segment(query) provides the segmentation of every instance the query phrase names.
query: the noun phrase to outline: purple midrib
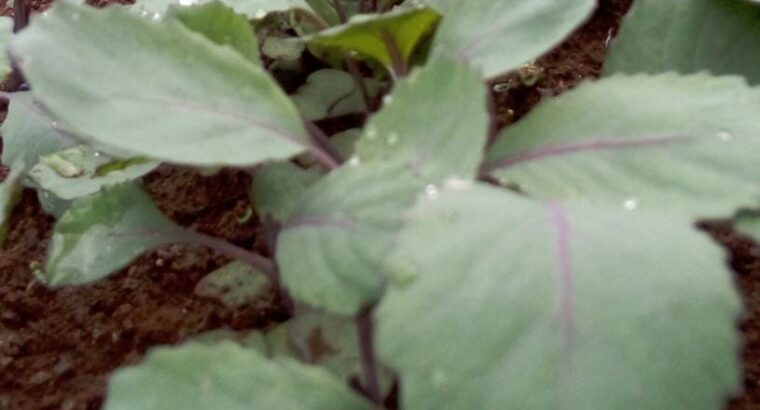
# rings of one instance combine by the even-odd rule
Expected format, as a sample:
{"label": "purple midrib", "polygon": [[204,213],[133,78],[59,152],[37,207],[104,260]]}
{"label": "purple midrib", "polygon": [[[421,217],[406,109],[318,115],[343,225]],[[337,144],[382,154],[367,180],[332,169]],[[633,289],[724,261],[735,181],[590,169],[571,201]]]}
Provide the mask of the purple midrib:
{"label": "purple midrib", "polygon": [[555,255],[556,264],[559,271],[560,309],[563,329],[562,332],[564,337],[566,349],[571,349],[573,344],[574,339],[576,322],[574,300],[574,276],[572,256],[570,242],[572,231],[566,211],[564,207],[558,203],[553,202],[549,204],[549,211],[550,219],[554,229],[556,238]]}
{"label": "purple midrib", "polygon": [[488,171],[507,168],[520,164],[552,158],[597,151],[612,151],[626,149],[662,146],[689,141],[690,137],[684,136],[662,136],[660,137],[650,137],[622,140],[600,139],[579,142],[575,143],[551,145],[544,147],[526,151],[504,159],[490,165],[486,167]]}

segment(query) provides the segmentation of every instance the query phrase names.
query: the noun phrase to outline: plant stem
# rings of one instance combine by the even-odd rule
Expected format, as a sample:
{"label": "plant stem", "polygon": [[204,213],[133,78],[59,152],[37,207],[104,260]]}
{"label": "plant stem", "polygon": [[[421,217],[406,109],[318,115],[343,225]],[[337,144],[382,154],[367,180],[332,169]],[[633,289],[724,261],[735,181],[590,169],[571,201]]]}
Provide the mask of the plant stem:
{"label": "plant stem", "polygon": [[187,234],[180,239],[184,242],[189,244],[206,246],[220,253],[230,257],[244,262],[263,273],[274,285],[279,286],[279,275],[275,263],[271,260],[221,239],[193,231],[188,230]]}
{"label": "plant stem", "polygon": [[499,133],[499,124],[498,117],[497,108],[495,100],[492,95],[492,93],[488,89],[487,98],[487,108],[489,115],[489,128],[487,142],[487,147],[490,147],[495,141]]}
{"label": "plant stem", "polygon": [[349,73],[353,76],[365,103],[365,106],[368,114],[374,111],[374,104],[369,94],[366,84],[365,79],[362,75],[358,65],[356,61],[352,58],[346,54],[345,60],[346,66]]}
{"label": "plant stem", "polygon": [[307,21],[316,27],[320,31],[327,29],[329,27],[327,23],[321,18],[307,11],[298,8],[294,8],[293,12],[297,18],[302,20]]}
{"label": "plant stem", "polygon": [[374,327],[372,314],[375,306],[370,306],[362,309],[356,317],[357,331],[361,358],[362,384],[370,400],[378,405],[382,405],[376,357],[374,345]]}
{"label": "plant stem", "polygon": [[[17,33],[26,27],[29,21],[29,8],[27,4],[27,0],[15,0],[13,7],[13,32]],[[24,78],[16,63],[17,62],[12,62],[12,70],[4,85],[4,90],[10,92],[18,91],[25,82]]]}
{"label": "plant stem", "polygon": [[382,29],[381,32],[382,39],[390,55],[392,65],[393,73],[396,78],[401,78],[408,75],[408,67],[394,38],[390,32],[386,29]]}
{"label": "plant stem", "polygon": [[315,146],[314,154],[322,157],[320,161],[321,162],[330,169],[337,168],[343,161],[342,156],[332,144],[326,135],[317,125],[310,121],[306,121],[305,124],[310,134]]}
{"label": "plant stem", "polygon": [[346,11],[341,2],[340,1],[342,0],[331,0],[331,3],[333,6],[338,15],[338,17],[341,23],[346,23],[348,19]]}

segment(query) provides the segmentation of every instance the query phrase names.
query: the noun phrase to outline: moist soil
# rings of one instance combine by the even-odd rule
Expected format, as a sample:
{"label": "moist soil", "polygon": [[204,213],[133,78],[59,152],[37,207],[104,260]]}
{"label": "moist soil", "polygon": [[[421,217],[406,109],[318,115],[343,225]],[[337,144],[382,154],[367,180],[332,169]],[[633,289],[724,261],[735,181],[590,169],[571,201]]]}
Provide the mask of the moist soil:
{"label": "moist soil", "polygon": [[[26,190],[12,216],[10,232],[0,252],[0,410],[72,410],[99,409],[102,405],[109,376],[116,368],[137,363],[149,348],[156,345],[176,344],[202,332],[225,327],[239,330],[265,328],[287,319],[287,311],[275,295],[267,295],[243,307],[233,310],[194,294],[194,286],[205,274],[229,261],[207,249],[170,246],[145,254],[128,267],[108,279],[90,285],[50,290],[37,282],[32,272],[36,263],[42,263],[54,220],[42,211],[34,192]],[[162,166],[145,179],[145,185],[161,209],[176,222],[249,248],[265,249],[259,242],[261,227],[256,216],[243,222],[249,203],[250,176],[246,172],[227,170],[207,178],[190,169],[173,166]],[[543,72],[539,80],[528,87],[509,76],[495,80],[494,84],[512,84],[509,91],[493,93],[500,128],[518,120],[545,96],[556,95],[586,79],[598,76],[610,39],[614,37],[621,18],[630,6],[631,0],[601,0],[599,9],[590,21],[554,50],[536,62]],[[744,336],[743,360],[745,372],[745,392],[726,407],[731,410],[760,409],[760,247],[733,232],[728,222],[703,222],[699,226],[725,248],[748,312],[739,326]],[[50,1],[33,0],[35,11],[45,10]],[[114,1],[95,0],[89,2],[102,7]],[[12,11],[3,7],[0,14],[11,15]],[[5,117],[5,107],[1,107],[0,119]],[[0,167],[0,180],[6,175]]]}

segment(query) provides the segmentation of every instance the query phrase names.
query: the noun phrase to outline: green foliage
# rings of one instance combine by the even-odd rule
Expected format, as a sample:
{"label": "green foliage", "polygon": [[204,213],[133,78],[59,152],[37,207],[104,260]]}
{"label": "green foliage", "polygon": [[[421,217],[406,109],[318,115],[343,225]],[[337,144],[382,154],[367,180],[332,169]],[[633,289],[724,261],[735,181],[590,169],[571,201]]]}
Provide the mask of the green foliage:
{"label": "green foliage", "polygon": [[707,70],[716,75],[731,74],[742,74],[751,84],[760,83],[760,73],[756,68],[760,63],[760,48],[756,47],[760,32],[760,6],[741,1],[694,0],[637,0],[625,18],[617,39],[613,42],[605,68],[605,74],[624,73],[659,73],[673,70],[685,74]]}
{"label": "green foliage", "polygon": [[[742,310],[721,251],[692,226],[701,217],[734,217],[741,232],[759,237],[760,90],[755,88],[759,10],[747,1],[636,1],[612,50],[605,77],[543,102],[519,122],[498,132],[485,79],[517,69],[552,48],[587,18],[597,3],[592,0],[222,0],[139,0],[136,5],[101,10],[62,0],[12,39],[9,52],[32,90],[2,95],[11,102],[3,131],[3,163],[13,171],[0,186],[0,225],[4,229],[22,183],[37,190],[42,206],[57,217],[42,280],[52,286],[83,284],[104,278],[145,252],[169,244],[205,246],[234,260],[196,283],[195,294],[235,309],[254,304],[264,295],[275,295],[294,317],[263,332],[214,331],[182,346],[156,348],[140,363],[113,376],[104,408],[109,410],[186,409],[379,409],[396,382],[400,409],[718,409],[739,384],[735,322]],[[206,170],[232,166],[252,174],[249,221],[262,223],[255,244],[234,244],[175,225],[142,189],[140,179],[162,161]]]}
{"label": "green foliage", "polygon": [[582,203],[527,200],[493,188],[455,184],[417,204],[388,264],[388,270],[401,284],[390,292],[379,307],[379,349],[385,361],[400,372],[403,409],[462,408],[503,409],[505,404],[518,409],[547,409],[563,407],[574,409],[717,409],[739,380],[736,351],[738,343],[733,322],[740,310],[721,250],[707,238],[696,235],[687,217],[657,210],[629,212],[613,205],[599,206]]}
{"label": "green foliage", "polygon": [[324,370],[300,364],[288,359],[270,361],[254,350],[243,348],[231,342],[209,345],[195,343],[173,348],[159,348],[154,350],[140,367],[122,370],[112,378],[104,408],[108,410],[126,410],[141,409],[164,410],[175,409],[194,410],[223,409],[227,410],[270,409],[359,410],[373,408],[367,402]]}

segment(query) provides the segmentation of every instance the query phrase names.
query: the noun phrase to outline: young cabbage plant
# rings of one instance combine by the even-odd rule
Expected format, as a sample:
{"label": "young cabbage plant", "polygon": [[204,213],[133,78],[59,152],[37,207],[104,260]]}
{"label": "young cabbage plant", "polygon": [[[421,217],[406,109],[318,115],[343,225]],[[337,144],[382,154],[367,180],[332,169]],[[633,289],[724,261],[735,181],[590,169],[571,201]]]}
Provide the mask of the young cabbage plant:
{"label": "young cabbage plant", "polygon": [[[195,292],[235,308],[270,290],[280,292],[293,318],[265,332],[215,332],[179,346],[154,348],[139,365],[117,371],[110,381],[105,409],[484,409],[719,409],[740,387],[736,322],[742,309],[721,249],[693,227],[700,218],[754,215],[760,196],[760,92],[755,71],[760,10],[750,2],[638,0],[614,44],[604,77],[542,102],[520,122],[492,135],[486,80],[512,71],[546,53],[591,15],[595,0],[417,0],[145,1],[101,10],[62,0],[11,39],[7,50],[32,91],[3,94],[11,103],[2,131],[6,146],[2,161],[13,170],[0,189],[3,224],[21,184],[36,189],[58,216],[41,279],[53,287],[97,281],[123,268],[142,253],[171,243],[208,247],[235,260],[199,282]],[[203,168],[234,167],[252,172],[251,205],[269,228],[271,257],[177,225],[159,211],[140,179],[161,162]],[[666,44],[650,34],[652,21],[669,32]],[[711,39],[692,47],[695,35]],[[344,128],[324,126],[343,120]]]}

